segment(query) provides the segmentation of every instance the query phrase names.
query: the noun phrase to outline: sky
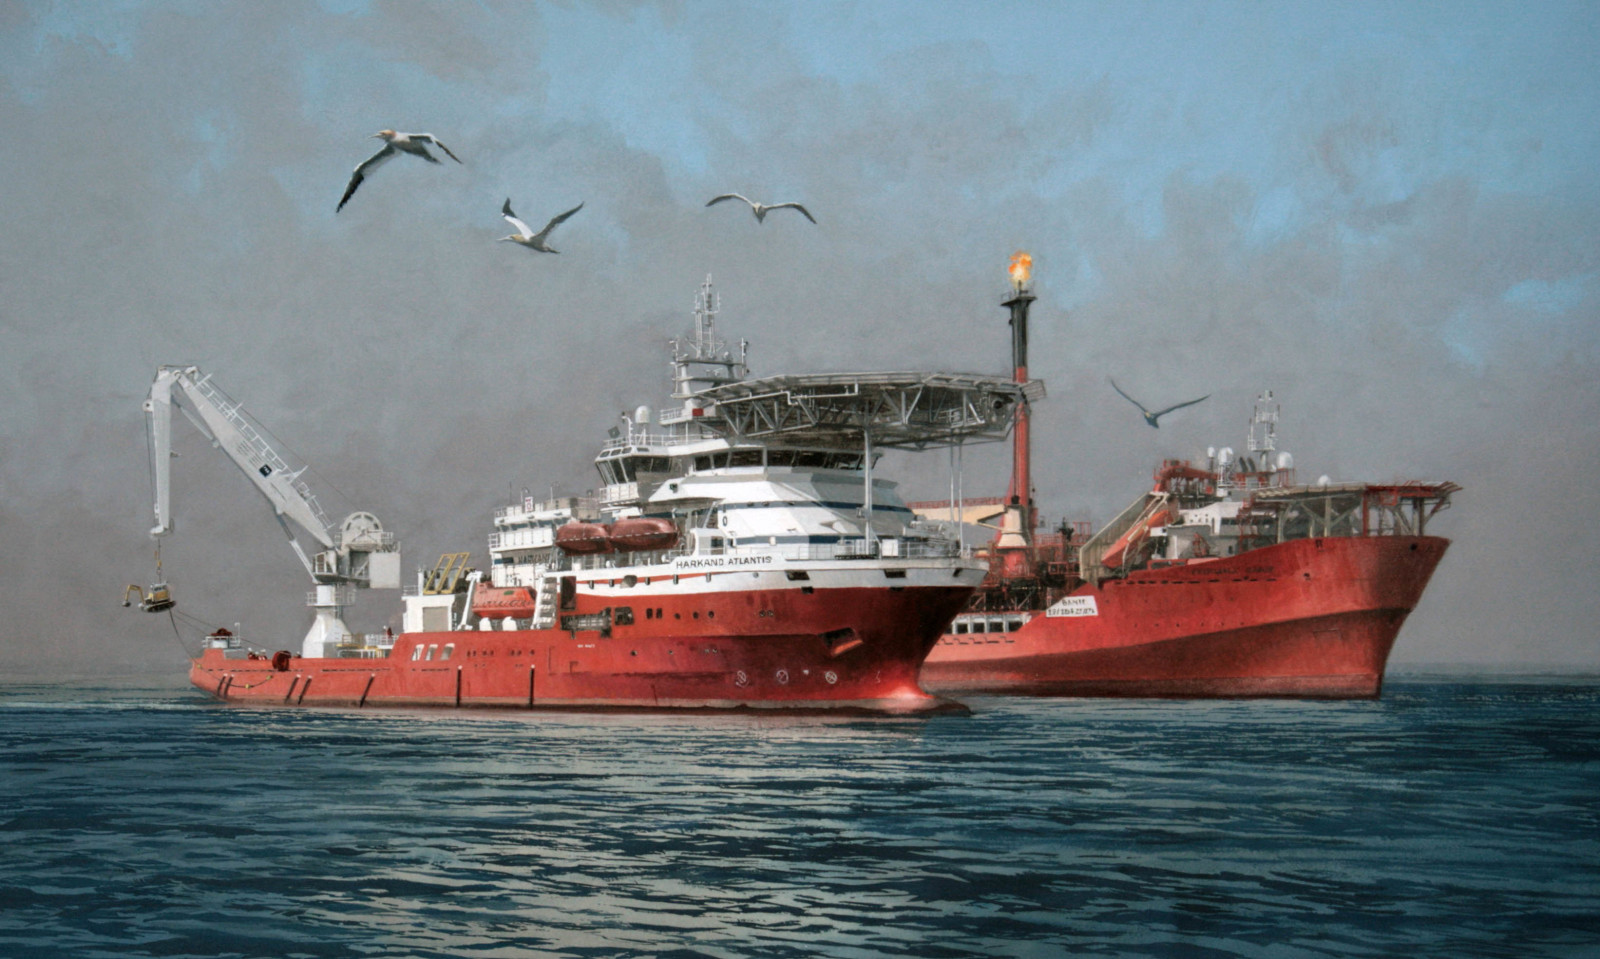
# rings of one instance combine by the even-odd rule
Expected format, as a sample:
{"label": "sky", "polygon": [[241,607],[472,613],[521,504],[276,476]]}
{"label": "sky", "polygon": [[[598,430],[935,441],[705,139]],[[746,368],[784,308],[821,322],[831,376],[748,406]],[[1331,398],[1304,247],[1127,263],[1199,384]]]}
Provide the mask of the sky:
{"label": "sky", "polygon": [[[307,578],[263,501],[229,462],[180,419],[174,473],[177,530],[155,558],[142,401],[159,364],[198,363],[311,469],[305,477],[334,518],[367,509],[402,541],[407,570],[466,549],[482,564],[493,510],[521,490],[579,492],[598,484],[591,459],[618,414],[667,394],[666,340],[688,331],[695,290],[711,274],[722,297],[721,332],[749,340],[753,374],[895,369],[1007,372],[1006,263],[1020,249],[1035,257],[1030,369],[1049,389],[1034,413],[1036,495],[1045,518],[1105,522],[1145,490],[1162,458],[1203,458],[1207,447],[1242,446],[1253,397],[1270,388],[1283,406],[1278,436],[1306,480],[1452,480],[1464,488],[1430,529],[1454,541],[1390,662],[1536,671],[1600,668],[1600,541],[1585,524],[1600,513],[1600,7],[1588,3],[658,2],[0,2],[0,519],[0,547],[11,588],[0,622],[0,675],[177,673],[184,656],[168,621],[120,606],[126,585],[168,579],[185,614],[291,649],[308,626]],[[463,163],[389,162],[336,214],[345,183],[382,128],[433,132]],[[501,242],[505,199],[531,224],[584,203],[554,234],[555,257]],[[945,457],[887,459],[907,499],[936,498],[949,489]],[[964,490],[1004,492],[1006,450],[969,449]],[[728,192],[807,205],[817,224],[779,210],[764,221],[709,197]],[[365,596],[348,618],[357,631],[399,624],[397,599]],[[1154,407],[1211,394],[1149,429],[1108,378]]]}

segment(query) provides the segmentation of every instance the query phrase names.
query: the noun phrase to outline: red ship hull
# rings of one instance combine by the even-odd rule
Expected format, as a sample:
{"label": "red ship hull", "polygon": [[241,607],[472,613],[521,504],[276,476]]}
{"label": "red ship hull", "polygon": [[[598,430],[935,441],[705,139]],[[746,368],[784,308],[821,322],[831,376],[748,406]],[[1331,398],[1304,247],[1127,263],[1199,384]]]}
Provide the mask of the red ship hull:
{"label": "red ship hull", "polygon": [[[1237,697],[1376,698],[1380,693],[1387,659],[1403,622],[1416,605],[1449,543],[1438,537],[1371,536],[1295,540],[1221,559],[1135,573],[1075,589],[1070,596],[1092,598],[1093,614],[1054,617],[1039,609],[1017,631],[945,635],[931,652],[920,674],[924,686],[937,692],[1146,697]],[[1077,600],[1079,613],[1091,608],[1087,600]]]}
{"label": "red ship hull", "polygon": [[898,590],[842,588],[807,593],[793,589],[651,597],[632,622],[617,622],[606,629],[470,630],[401,634],[388,658],[368,659],[276,657],[281,669],[270,659],[238,659],[211,648],[191,663],[190,682],[220,699],[255,704],[531,708],[697,708],[858,709],[895,712],[938,710],[956,705],[925,693],[916,680],[920,663],[973,590],[969,587],[911,587]]}

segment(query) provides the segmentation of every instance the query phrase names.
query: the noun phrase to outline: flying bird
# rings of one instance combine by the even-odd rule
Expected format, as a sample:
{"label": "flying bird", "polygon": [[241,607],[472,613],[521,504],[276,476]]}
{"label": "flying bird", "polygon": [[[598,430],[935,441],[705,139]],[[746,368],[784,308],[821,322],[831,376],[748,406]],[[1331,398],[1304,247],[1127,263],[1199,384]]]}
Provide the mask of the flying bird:
{"label": "flying bird", "polygon": [[357,166],[337,207],[336,212],[342,209],[363,181],[368,172],[373,170],[400,152],[405,152],[436,164],[441,162],[428,151],[425,144],[430,143],[436,146],[457,163],[462,163],[446,146],[430,133],[406,133],[385,129],[368,138],[381,138],[387,142],[378,152]]}
{"label": "flying bird", "polygon": [[1153,413],[1146,409],[1143,405],[1123,391],[1115,384],[1114,380],[1109,380],[1114,389],[1122,396],[1140,409],[1146,422],[1153,428],[1159,428],[1158,419],[1166,414],[1178,409],[1196,404],[1208,398],[1209,394],[1199,398],[1174,405]]}
{"label": "flying bird", "polygon": [[706,205],[708,207],[724,200],[735,199],[742,201],[749,205],[758,222],[763,222],[767,213],[773,210],[785,208],[792,208],[798,211],[814,224],[816,220],[802,205],[796,202],[788,202],[768,205],[756,202],[736,193],[730,193],[718,196],[710,200]]}
{"label": "flying bird", "polygon": [[502,215],[518,233],[501,238],[501,241],[513,241],[538,252],[560,253],[546,244],[548,238],[554,228],[583,208],[584,203],[552,218],[536,235],[526,223],[516,217],[507,198],[502,209]]}

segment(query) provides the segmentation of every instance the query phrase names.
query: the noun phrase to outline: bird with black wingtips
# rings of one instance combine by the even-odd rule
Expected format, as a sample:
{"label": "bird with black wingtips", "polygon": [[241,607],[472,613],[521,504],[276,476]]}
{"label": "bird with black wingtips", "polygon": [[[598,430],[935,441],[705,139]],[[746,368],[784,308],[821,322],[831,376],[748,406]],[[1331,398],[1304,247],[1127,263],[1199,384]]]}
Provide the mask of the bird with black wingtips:
{"label": "bird with black wingtips", "polygon": [[1146,422],[1153,428],[1159,428],[1158,418],[1178,409],[1196,404],[1208,398],[1209,394],[1196,399],[1176,404],[1155,412],[1149,411],[1138,401],[1119,388],[1109,377],[1108,380],[1117,392],[1140,409]]}
{"label": "bird with black wingtips", "polygon": [[584,203],[552,218],[539,233],[534,233],[525,222],[516,217],[507,198],[502,209],[502,215],[517,232],[511,235],[500,238],[501,241],[515,242],[535,251],[550,253],[560,253],[548,245],[548,238],[554,228],[583,208]]}
{"label": "bird with black wingtips", "polygon": [[816,220],[803,205],[796,202],[788,202],[773,204],[763,204],[749,199],[737,193],[728,193],[713,198],[705,205],[709,207],[724,200],[736,199],[744,202],[749,205],[758,223],[763,222],[767,213],[777,209],[791,208],[798,211],[814,224]]}
{"label": "bird with black wingtips", "polygon": [[427,150],[426,144],[433,144],[458,163],[463,162],[431,133],[407,133],[384,129],[368,138],[385,139],[385,146],[372,156],[357,166],[335,211],[340,211],[361,184],[368,173],[399,153],[403,152],[436,164],[441,162]]}

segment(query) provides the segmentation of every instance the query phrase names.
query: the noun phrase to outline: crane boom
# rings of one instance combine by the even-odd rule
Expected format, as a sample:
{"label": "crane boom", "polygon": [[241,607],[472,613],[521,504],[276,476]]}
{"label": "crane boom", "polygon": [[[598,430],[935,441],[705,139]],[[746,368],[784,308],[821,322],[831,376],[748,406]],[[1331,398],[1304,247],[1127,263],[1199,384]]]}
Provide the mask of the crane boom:
{"label": "crane boom", "polygon": [[[305,470],[293,471],[263,433],[244,414],[241,407],[195,367],[160,367],[144,407],[149,418],[156,524],[151,531],[153,538],[169,534],[173,528],[170,498],[171,410],[177,397],[182,397],[177,405],[207,438],[228,456],[267,499],[276,516],[290,520],[316,540],[325,549],[335,548],[332,525],[300,475]],[[309,573],[313,566],[301,553]]]}
{"label": "crane boom", "polygon": [[[335,528],[302,478],[306,468],[293,469],[266,432],[241,407],[196,366],[161,366],[144,403],[149,433],[155,524],[149,533],[157,539],[173,532],[174,523],[171,505],[172,410],[175,406],[240,469],[267,501],[289,540],[290,546],[317,586],[310,605],[318,611],[318,620],[306,642],[306,655],[322,655],[322,647],[347,633],[340,617],[351,587],[399,588],[399,552],[393,538],[370,512],[354,512]],[[315,540],[316,546],[309,556],[296,537],[296,527]]]}
{"label": "crane boom", "polygon": [[[343,619],[343,608],[352,601],[351,587],[399,588],[400,556],[392,534],[384,531],[375,516],[366,512],[351,513],[336,529],[301,476],[306,468],[293,469],[268,437],[267,431],[245,414],[241,406],[194,366],[161,366],[144,403],[150,447],[155,523],[149,534],[158,539],[171,533],[174,527],[171,505],[172,409],[176,407],[239,468],[266,499],[295,553],[316,584],[307,604],[315,610],[315,620],[302,642],[302,656],[332,656],[350,637]],[[295,526],[315,540],[318,548],[309,556],[295,536]]]}

